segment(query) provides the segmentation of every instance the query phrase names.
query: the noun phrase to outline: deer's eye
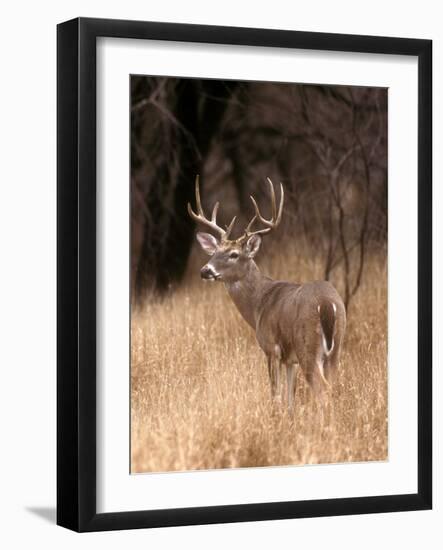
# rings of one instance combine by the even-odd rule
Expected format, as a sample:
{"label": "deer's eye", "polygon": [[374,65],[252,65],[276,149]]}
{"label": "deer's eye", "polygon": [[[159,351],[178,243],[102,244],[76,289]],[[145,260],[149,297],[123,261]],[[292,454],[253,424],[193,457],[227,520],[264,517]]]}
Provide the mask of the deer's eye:
{"label": "deer's eye", "polygon": [[230,253],[229,258],[232,259],[238,259],[239,255],[239,253],[235,251],[234,251]]}

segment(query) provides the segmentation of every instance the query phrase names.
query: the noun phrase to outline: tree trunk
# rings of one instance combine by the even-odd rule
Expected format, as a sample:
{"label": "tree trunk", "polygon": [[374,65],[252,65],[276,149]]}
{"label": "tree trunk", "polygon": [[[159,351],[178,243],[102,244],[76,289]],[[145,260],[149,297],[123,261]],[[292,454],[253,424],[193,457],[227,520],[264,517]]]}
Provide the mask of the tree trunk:
{"label": "tree trunk", "polygon": [[[135,279],[135,297],[140,297],[146,288],[149,279],[159,292],[167,290],[170,285],[180,281],[184,274],[192,245],[195,226],[187,211],[187,202],[194,203],[194,184],[196,175],[201,174],[213,140],[227,108],[229,98],[236,83],[184,79],[179,84],[175,106],[171,111],[179,127],[175,144],[178,163],[175,182],[169,181],[172,173],[168,168],[166,160],[164,173],[154,175],[158,185],[171,185],[174,190],[172,207],[163,204],[159,198],[161,194],[156,193],[146,198],[148,211],[153,214],[154,220],[150,227],[146,227]],[[155,218],[168,217],[166,234],[159,235],[155,225]],[[204,180],[202,186],[204,194]]]}

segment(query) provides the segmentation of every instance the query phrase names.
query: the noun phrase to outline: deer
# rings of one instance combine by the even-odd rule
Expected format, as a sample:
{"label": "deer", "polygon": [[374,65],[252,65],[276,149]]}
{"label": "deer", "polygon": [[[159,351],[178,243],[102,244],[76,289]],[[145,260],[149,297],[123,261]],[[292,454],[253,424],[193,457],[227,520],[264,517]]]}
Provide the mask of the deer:
{"label": "deer", "polygon": [[[346,325],[346,310],[340,295],[329,281],[317,281],[302,283],[274,280],[262,273],[254,260],[261,246],[262,238],[278,227],[282,219],[284,199],[284,188],[280,182],[280,198],[278,207],[273,183],[268,177],[271,201],[271,219],[264,218],[254,197],[250,196],[255,212],[241,236],[235,239],[230,238],[236,219],[236,215],[225,229],[217,224],[218,202],[214,205],[210,219],[205,215],[201,202],[198,175],[195,184],[196,212],[188,205],[188,212],[193,220],[211,230],[217,237],[210,233],[198,232],[196,237],[201,247],[211,259],[201,268],[200,275],[203,280],[223,283],[230,297],[243,318],[254,330],[258,344],[266,356],[272,400],[281,402],[282,393],[280,385],[281,374],[286,368],[287,390],[287,404],[289,411],[293,411],[296,388],[296,375],[299,367],[315,396],[323,397],[336,377]],[[261,224],[260,228],[252,230],[257,221]]]}

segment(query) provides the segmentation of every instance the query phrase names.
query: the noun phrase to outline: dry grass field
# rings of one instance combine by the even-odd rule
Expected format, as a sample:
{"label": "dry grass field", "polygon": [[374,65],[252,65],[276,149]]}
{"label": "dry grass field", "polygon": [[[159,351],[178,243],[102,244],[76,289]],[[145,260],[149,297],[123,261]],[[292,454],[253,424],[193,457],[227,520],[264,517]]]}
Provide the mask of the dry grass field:
{"label": "dry grass field", "polygon": [[[222,284],[201,282],[199,271],[206,258],[202,253],[193,252],[185,281],[177,290],[161,300],[152,298],[132,312],[131,433],[131,469],[132,473],[207,469],[309,464],[383,460],[387,459],[387,276],[386,257],[373,255],[368,259],[361,288],[350,305],[347,330],[339,374],[323,408],[315,401],[300,372],[297,377],[295,414],[290,418],[285,408],[272,406],[265,358],[255,341],[255,336],[236,310]],[[279,255],[268,250],[259,254],[258,263],[264,272],[276,278],[300,282],[322,278],[321,261],[289,251]]]}

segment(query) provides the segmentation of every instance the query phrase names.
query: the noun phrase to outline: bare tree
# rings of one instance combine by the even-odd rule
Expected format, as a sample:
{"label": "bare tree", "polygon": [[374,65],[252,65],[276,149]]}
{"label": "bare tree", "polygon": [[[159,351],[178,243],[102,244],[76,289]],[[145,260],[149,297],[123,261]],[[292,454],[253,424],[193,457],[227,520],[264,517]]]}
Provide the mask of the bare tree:
{"label": "bare tree", "polygon": [[[343,271],[344,301],[346,309],[361,284],[365,261],[368,241],[368,227],[371,203],[370,197],[371,187],[372,162],[383,137],[385,129],[378,99],[376,95],[374,110],[362,109],[355,99],[355,93],[351,88],[347,88],[349,99],[341,91],[339,97],[342,103],[349,112],[348,121],[349,128],[342,133],[340,143],[334,142],[328,134],[332,126],[325,127],[324,117],[315,120],[312,113],[314,109],[304,88],[301,88],[301,95],[303,114],[306,124],[306,140],[318,160],[330,191],[328,206],[328,242],[324,273],[325,279],[329,280],[333,269],[343,262]],[[360,225],[356,236],[347,231],[347,218],[355,214],[355,205],[352,212],[347,211],[347,197],[350,186],[358,184],[360,188],[359,197],[362,205],[358,210]],[[368,135],[368,131],[375,123],[377,132],[375,139],[370,133],[371,145],[369,153],[363,135]],[[351,269],[351,254],[356,247],[359,251],[355,261],[355,268]],[[337,221],[334,225],[334,209],[337,213]],[[318,105],[314,106],[318,116]],[[365,111],[370,114],[362,116]]]}

